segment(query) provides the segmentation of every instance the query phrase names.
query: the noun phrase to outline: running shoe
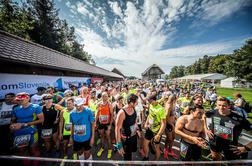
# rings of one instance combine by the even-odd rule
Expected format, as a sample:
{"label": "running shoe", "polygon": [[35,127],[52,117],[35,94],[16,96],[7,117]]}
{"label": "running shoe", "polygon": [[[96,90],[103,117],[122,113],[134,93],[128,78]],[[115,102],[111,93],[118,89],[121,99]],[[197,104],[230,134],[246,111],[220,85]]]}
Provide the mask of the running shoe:
{"label": "running shoe", "polygon": [[100,149],[97,154],[97,155],[99,158],[102,154],[104,150],[105,149],[101,148]]}
{"label": "running shoe", "polygon": [[108,150],[107,158],[110,159],[111,159],[112,155],[112,150],[110,150],[112,149]]}

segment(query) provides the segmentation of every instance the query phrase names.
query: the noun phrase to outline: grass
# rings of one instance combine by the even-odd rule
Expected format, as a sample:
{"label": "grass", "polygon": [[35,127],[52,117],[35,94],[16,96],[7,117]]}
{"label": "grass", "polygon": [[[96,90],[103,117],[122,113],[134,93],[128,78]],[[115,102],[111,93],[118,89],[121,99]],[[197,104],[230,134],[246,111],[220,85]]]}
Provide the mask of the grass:
{"label": "grass", "polygon": [[233,94],[237,92],[239,92],[246,101],[252,104],[252,91],[251,87],[250,89],[232,88],[223,88],[217,87],[217,92],[218,96],[222,96],[227,97],[229,96],[233,98]]}

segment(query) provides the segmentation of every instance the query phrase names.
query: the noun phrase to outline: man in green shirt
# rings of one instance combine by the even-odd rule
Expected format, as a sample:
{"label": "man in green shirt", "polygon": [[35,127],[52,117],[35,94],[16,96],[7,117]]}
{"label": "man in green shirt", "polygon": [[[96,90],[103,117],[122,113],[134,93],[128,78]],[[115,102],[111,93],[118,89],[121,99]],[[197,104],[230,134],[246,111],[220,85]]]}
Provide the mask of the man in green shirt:
{"label": "man in green shirt", "polygon": [[144,156],[143,160],[148,160],[149,152],[149,143],[154,143],[155,151],[155,160],[159,160],[161,152],[160,151],[160,145],[162,133],[164,132],[166,124],[166,113],[164,107],[158,104],[156,94],[155,94],[148,97],[148,100],[150,104],[149,107],[149,114],[146,121],[145,126],[146,131],[144,141],[143,143],[145,156]]}

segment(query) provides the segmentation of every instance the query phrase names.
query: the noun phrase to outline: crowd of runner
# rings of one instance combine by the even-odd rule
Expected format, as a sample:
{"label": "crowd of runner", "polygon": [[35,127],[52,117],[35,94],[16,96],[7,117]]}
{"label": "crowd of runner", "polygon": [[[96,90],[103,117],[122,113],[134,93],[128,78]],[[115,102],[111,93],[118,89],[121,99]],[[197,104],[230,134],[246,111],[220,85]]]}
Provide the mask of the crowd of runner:
{"label": "crowd of runner", "polygon": [[[228,160],[241,159],[252,147],[252,143],[245,145],[241,145],[237,142],[243,129],[250,131],[252,129],[251,120],[247,117],[251,111],[247,103],[239,93],[234,94],[233,98],[219,96],[214,86],[204,87],[204,85],[197,85],[189,83],[179,84],[179,83],[159,85],[141,81],[126,81],[124,82],[113,82],[98,84],[84,85],[78,88],[72,85],[63,93],[52,87],[37,87],[38,93],[31,96],[25,92],[16,94],[10,93],[5,95],[5,100],[0,105],[0,148],[1,154],[13,154],[25,156],[33,156],[40,157],[43,150],[49,152],[53,149],[62,153],[64,159],[70,158],[76,160],[92,160],[93,155],[100,157],[104,152],[109,160],[115,153],[119,153],[124,160],[132,160],[132,152],[138,152],[142,156],[142,160],[149,161],[149,151],[155,155],[155,160],[159,160],[162,157],[167,160],[169,156],[177,160],[188,161],[192,160],[196,161],[201,160],[201,155],[202,149],[210,150],[212,160]],[[175,153],[172,147],[174,142],[175,136],[181,138],[180,145],[180,153]],[[99,144],[100,148],[95,155],[92,150],[94,144]],[[165,138],[165,147],[160,147],[161,137]],[[38,162],[34,161],[33,165],[38,165]]]}

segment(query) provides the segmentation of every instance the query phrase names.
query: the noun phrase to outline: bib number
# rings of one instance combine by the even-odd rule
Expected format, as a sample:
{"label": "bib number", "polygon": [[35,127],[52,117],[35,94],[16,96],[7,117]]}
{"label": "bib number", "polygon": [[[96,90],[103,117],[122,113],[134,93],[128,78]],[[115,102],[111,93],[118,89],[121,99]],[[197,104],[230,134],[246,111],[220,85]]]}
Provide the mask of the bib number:
{"label": "bib number", "polygon": [[0,113],[0,125],[9,125],[11,123],[11,119],[12,111],[3,111],[1,112]]}
{"label": "bib number", "polygon": [[149,118],[149,124],[152,125],[153,123],[153,119],[151,118]]}
{"label": "bib number", "polygon": [[180,149],[180,153],[181,157],[186,158],[186,155],[188,150],[188,146],[182,142],[181,141]]}
{"label": "bib number", "polygon": [[52,136],[52,129],[42,129],[41,136],[43,138],[51,138]]}
{"label": "bib number", "polygon": [[215,124],[214,127],[214,134],[217,136],[227,140],[233,141],[233,129],[231,128],[226,127],[221,125]]}
{"label": "bib number", "polygon": [[65,124],[65,129],[66,131],[70,131],[71,129],[72,124]]}
{"label": "bib number", "polygon": [[74,125],[74,134],[80,136],[82,136],[86,135],[86,125]]}
{"label": "bib number", "polygon": [[108,123],[108,115],[100,115],[99,117],[100,123]]}
{"label": "bib number", "polygon": [[29,133],[28,135],[24,135],[16,136],[14,140],[14,147],[18,148],[27,147],[29,145],[31,136]]}

